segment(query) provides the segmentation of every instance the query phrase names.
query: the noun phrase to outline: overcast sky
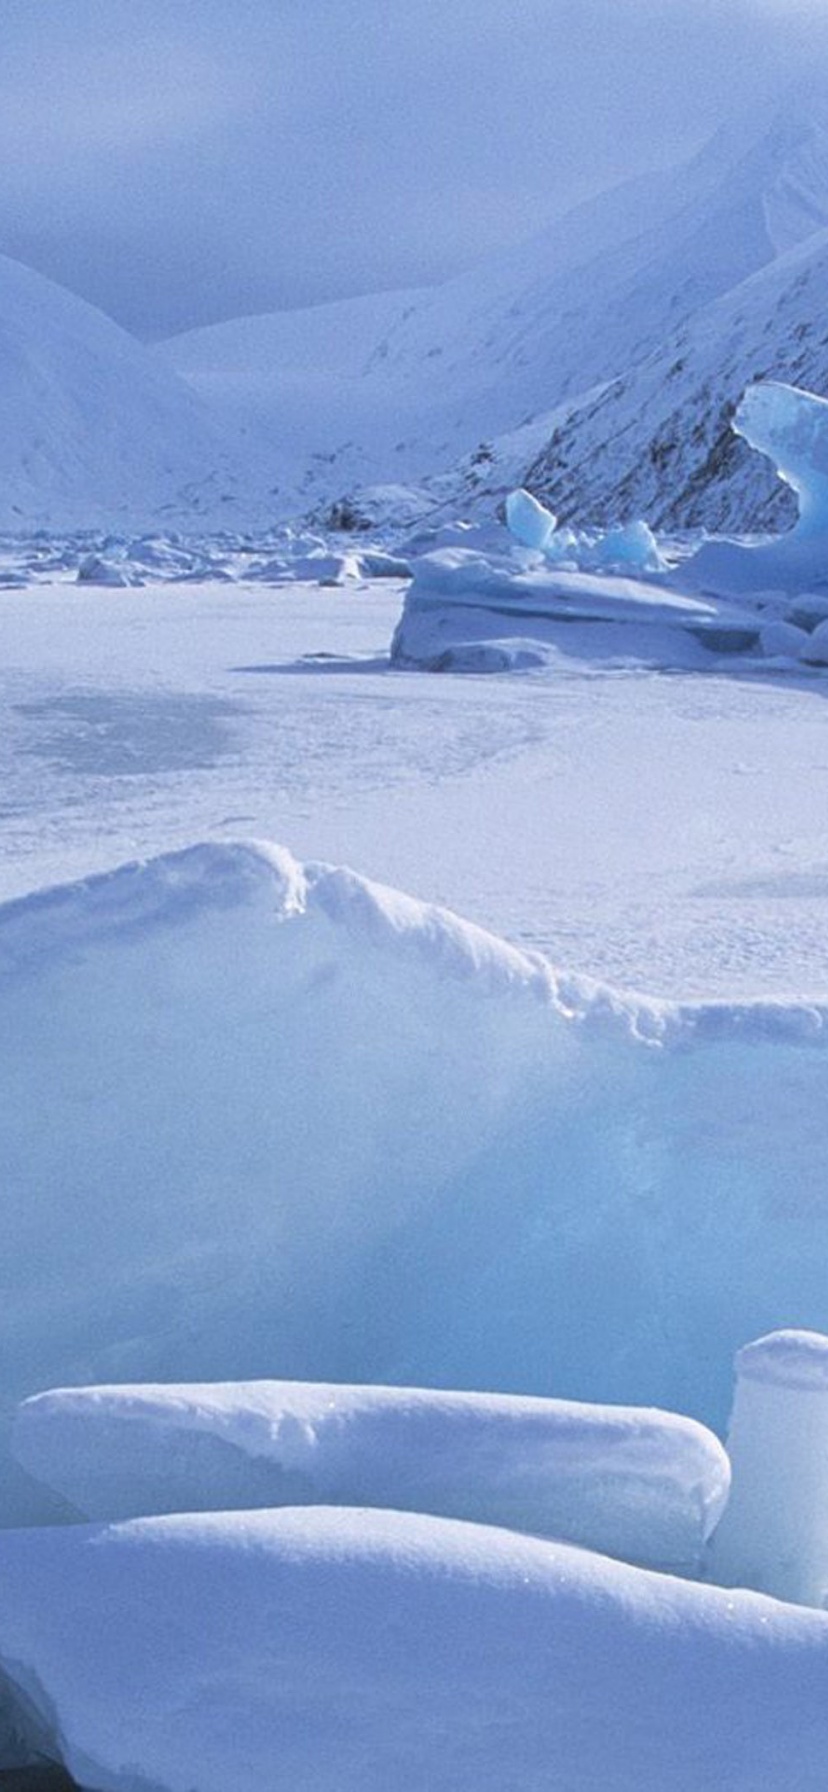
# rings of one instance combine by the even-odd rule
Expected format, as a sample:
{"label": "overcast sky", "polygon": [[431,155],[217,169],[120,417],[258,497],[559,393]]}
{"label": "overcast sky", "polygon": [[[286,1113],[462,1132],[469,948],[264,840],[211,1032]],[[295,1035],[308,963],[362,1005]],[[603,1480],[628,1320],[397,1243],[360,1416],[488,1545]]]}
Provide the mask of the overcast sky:
{"label": "overcast sky", "polygon": [[828,0],[0,0],[0,248],[62,281],[143,335],[158,335],[235,314],[442,278],[493,248],[531,233],[571,202],[642,169],[682,158],[737,107],[763,117],[779,92],[803,73],[828,72]]}

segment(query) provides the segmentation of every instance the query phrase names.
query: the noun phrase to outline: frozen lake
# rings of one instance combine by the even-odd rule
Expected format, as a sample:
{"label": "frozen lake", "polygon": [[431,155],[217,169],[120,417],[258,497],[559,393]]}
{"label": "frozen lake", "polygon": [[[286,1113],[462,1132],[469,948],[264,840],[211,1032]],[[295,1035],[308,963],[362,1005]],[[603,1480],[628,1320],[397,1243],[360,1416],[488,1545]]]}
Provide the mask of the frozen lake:
{"label": "frozen lake", "polygon": [[386,653],[401,601],[401,588],[387,583],[350,591],[215,584],[111,591],[59,586],[3,592],[1,898],[200,839],[256,836],[281,841],[302,858],[325,858],[442,904],[567,967],[625,986],[668,996],[824,995],[828,990],[828,744],[824,676],[767,678],[592,669],[513,676],[440,676],[391,670]]}

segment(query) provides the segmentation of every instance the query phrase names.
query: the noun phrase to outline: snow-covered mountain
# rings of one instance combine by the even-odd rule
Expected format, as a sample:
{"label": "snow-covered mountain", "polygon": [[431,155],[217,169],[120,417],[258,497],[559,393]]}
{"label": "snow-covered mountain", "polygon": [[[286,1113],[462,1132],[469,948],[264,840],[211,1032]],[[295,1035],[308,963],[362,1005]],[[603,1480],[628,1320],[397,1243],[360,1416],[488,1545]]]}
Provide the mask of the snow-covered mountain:
{"label": "snow-covered mountain", "polygon": [[147,349],[92,307],[18,264],[0,258],[0,379],[7,425],[0,451],[0,527],[250,527],[326,505],[359,487],[431,481],[434,503],[466,508],[527,480],[562,515],[597,521],[642,511],[660,525],[777,523],[790,509],[770,474],[746,475],[748,450],[729,439],[728,412],[746,382],[764,372],[823,389],[820,298],[828,228],[828,128],[813,111],[790,104],[758,140],[723,132],[684,166],[631,182],[580,207],[533,239],[437,289],[374,295],[296,312],[235,320]]}
{"label": "snow-covered mountain", "polygon": [[[828,230],[821,231],[711,305],[700,310],[638,366],[554,421],[546,445],[525,470],[526,482],[563,518],[597,523],[643,516],[662,529],[702,527],[712,530],[780,529],[794,520],[797,505],[791,490],[781,482],[770,462],[753,452],[731,429],[731,419],[744,388],[759,378],[783,379],[822,395],[828,392]],[[514,457],[505,443],[503,473],[513,473]]]}
{"label": "snow-covered mountain", "polygon": [[117,526],[201,515],[215,521],[237,509],[242,485],[243,448],[212,415],[193,391],[147,349],[92,306],[19,263],[0,256],[0,388],[4,424],[0,439],[0,528]]}
{"label": "snow-covered mountain", "polygon": [[[282,515],[337,496],[348,486],[405,478],[413,473],[417,455],[400,437],[404,414],[409,433],[423,427],[413,419],[411,400],[398,393],[396,383],[366,376],[365,362],[410,306],[421,302],[424,294],[379,293],[298,310],[245,317],[193,331],[156,346],[159,360],[186,380],[232,431],[248,428],[265,444]],[[427,447],[426,465],[433,459]]]}
{"label": "snow-covered mountain", "polygon": [[747,150],[719,134],[700,155],[671,174],[633,183],[564,219],[530,243],[444,286],[398,321],[373,354],[368,370],[381,363],[410,385],[430,384],[478,429],[501,429],[614,375],[640,359],[674,325],[828,222],[828,132],[819,124],[799,125],[785,117]]}
{"label": "snow-covered mountain", "polygon": [[644,362],[657,344],[828,224],[828,129],[817,115],[789,103],[765,133],[752,140],[739,131],[721,132],[686,165],[631,182],[582,206],[533,239],[437,289],[359,299],[302,312],[239,320],[171,340],[159,352],[205,397],[268,431],[281,466],[282,498],[336,496],[360,482],[421,478],[452,466],[465,454],[475,455],[476,476],[456,489],[473,489],[482,482],[491,441],[508,431],[525,470],[549,438],[548,413],[596,391]]}

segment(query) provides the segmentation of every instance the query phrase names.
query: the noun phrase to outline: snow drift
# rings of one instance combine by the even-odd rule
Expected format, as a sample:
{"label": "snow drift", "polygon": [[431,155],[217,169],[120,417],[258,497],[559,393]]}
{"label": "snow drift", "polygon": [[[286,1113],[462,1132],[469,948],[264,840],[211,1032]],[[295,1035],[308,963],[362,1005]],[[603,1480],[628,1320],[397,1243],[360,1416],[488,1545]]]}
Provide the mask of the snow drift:
{"label": "snow drift", "polygon": [[502,1792],[578,1792],[590,1785],[612,1792],[697,1792],[716,1786],[732,1792],[823,1792],[828,1744],[828,1618],[761,1598],[677,1581],[569,1548],[478,1526],[411,1514],[307,1509],[147,1519],[116,1526],[46,1528],[0,1535],[0,1665],[79,1782],[107,1792],[256,1792],[275,1784],[303,1792]]}
{"label": "snow drift", "polygon": [[828,1078],[826,1009],[801,1004],[682,1008],[619,997],[574,979],[448,914],[320,864],[302,868],[277,849],[212,844],[14,902],[0,910],[0,1145],[4,1254],[0,1333],[6,1399],[79,1382],[284,1378],[472,1387],[666,1407],[722,1423],[729,1405],[731,1357],[745,1339],[786,1323],[828,1331],[823,1120]]}
{"label": "snow drift", "polygon": [[115,1519],[170,1512],[310,1503],[418,1511],[490,1524],[569,1541],[644,1565],[693,1575],[699,1572],[704,1545],[722,1511],[729,1485],[729,1459],[713,1435],[695,1422],[671,1414],[506,1396],[288,1382],[72,1389],[45,1393],[22,1404],[12,1436],[15,1456],[35,1477],[61,1492],[85,1517]]}

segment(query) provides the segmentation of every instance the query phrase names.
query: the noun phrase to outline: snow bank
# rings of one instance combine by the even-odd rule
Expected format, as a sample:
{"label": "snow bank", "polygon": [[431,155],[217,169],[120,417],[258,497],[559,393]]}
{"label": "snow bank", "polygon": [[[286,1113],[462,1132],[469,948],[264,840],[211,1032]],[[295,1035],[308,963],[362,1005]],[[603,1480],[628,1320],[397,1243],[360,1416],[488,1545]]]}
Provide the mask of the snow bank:
{"label": "snow bank", "polygon": [[0,1536],[0,1662],[50,1728],[72,1774],[103,1792],[255,1792],[277,1784],[298,1792],[531,1792],[665,1792],[705,1792],[714,1785],[735,1792],[823,1792],[828,1748],[828,1618],[761,1599],[657,1576],[580,1551],[479,1526],[408,1514],[308,1509],[148,1519],[116,1526],[29,1530]]}
{"label": "snow bank", "polygon": [[698,1424],[671,1414],[505,1396],[277,1382],[58,1390],[29,1399],[17,1414],[13,1442],[16,1457],[33,1476],[55,1488],[86,1517],[116,1519],[156,1513],[305,1503],[403,1509],[493,1524],[573,1542],[643,1565],[696,1574],[706,1539],[722,1511],[729,1485],[729,1460],[715,1437]]}
{"label": "snow bank", "polygon": [[663,1407],[722,1424],[729,1406],[731,1357],[744,1340],[783,1322],[828,1331],[828,1219],[823,1170],[828,1068],[826,1010],[798,1003],[680,1008],[620,996],[580,981],[444,912],[325,865],[301,866],[279,849],[211,843],[0,908],[0,1148],[4,1253],[0,1330],[5,1398],[14,1401],[44,1388],[84,1383],[279,1378],[471,1388]]}
{"label": "snow bank", "polygon": [[743,1348],[737,1355],[737,1388],[728,1441],[734,1472],[733,1500],[716,1534],[710,1556],[710,1575],[723,1585],[747,1585],[787,1600],[819,1606],[828,1604],[828,1337],[813,1332],[785,1330],[770,1334]]}

